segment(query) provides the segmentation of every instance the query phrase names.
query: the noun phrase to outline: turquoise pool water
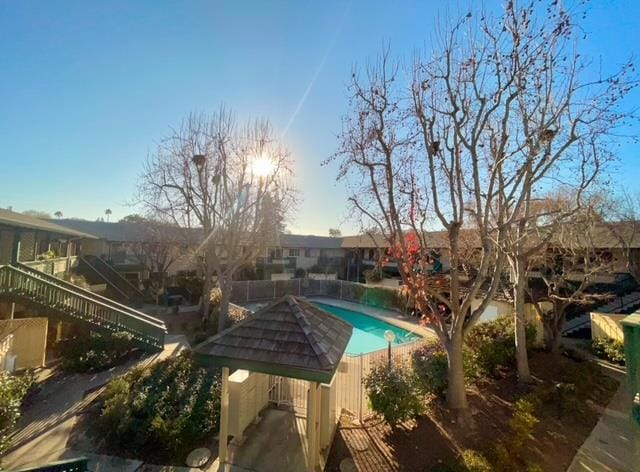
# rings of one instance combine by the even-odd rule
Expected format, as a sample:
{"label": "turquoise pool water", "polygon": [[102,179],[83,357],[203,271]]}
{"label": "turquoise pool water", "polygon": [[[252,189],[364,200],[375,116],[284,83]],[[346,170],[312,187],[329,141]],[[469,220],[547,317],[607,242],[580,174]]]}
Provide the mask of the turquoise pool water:
{"label": "turquoise pool water", "polygon": [[313,302],[320,308],[344,320],[353,326],[353,334],[347,346],[346,351],[348,355],[357,355],[374,351],[386,348],[388,344],[384,337],[384,331],[389,330],[394,332],[396,336],[394,344],[401,344],[420,339],[420,336],[370,316],[354,311],[321,303]]}

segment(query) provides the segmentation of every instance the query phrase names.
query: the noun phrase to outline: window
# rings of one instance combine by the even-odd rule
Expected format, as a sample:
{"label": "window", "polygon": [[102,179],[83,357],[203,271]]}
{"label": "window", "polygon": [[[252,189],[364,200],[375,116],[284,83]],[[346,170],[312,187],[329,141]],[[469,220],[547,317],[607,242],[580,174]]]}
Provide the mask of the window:
{"label": "window", "polygon": [[270,252],[270,257],[273,259],[278,259],[282,258],[282,248],[272,248]]}
{"label": "window", "polygon": [[300,254],[299,248],[290,248],[289,247],[288,252],[289,257],[298,257]]}
{"label": "window", "polygon": [[309,258],[312,257],[312,250],[309,248],[305,248],[304,253],[305,253],[305,257]]}

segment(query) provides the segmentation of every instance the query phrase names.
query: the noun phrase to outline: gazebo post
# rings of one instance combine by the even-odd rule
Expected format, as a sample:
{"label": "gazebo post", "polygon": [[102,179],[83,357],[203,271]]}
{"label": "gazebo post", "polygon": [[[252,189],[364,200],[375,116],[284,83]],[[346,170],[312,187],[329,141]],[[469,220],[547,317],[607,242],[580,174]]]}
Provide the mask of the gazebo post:
{"label": "gazebo post", "polygon": [[307,433],[308,455],[308,461],[307,468],[308,472],[315,472],[318,461],[318,421],[320,405],[319,402],[319,382],[310,382],[310,386],[307,409]]}
{"label": "gazebo post", "polygon": [[227,453],[228,449],[227,442],[228,437],[229,403],[229,386],[228,388],[229,371],[229,367],[222,367],[221,400],[220,426],[219,437],[219,451],[218,455],[219,465],[219,471],[223,471],[227,460]]}

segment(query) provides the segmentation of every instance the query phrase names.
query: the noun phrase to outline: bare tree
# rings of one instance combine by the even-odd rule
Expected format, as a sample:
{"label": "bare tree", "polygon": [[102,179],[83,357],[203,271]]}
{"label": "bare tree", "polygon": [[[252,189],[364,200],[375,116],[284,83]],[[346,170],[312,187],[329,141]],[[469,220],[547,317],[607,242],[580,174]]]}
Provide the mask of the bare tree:
{"label": "bare tree", "polygon": [[330,237],[337,238],[341,237],[342,235],[340,229],[334,228],[329,228],[329,230],[328,232]]}
{"label": "bare tree", "polygon": [[151,218],[145,218],[137,215],[136,221],[128,221],[138,225],[140,230],[136,241],[131,244],[132,252],[149,273],[149,288],[157,303],[159,295],[165,290],[167,271],[180,258],[188,254],[189,242],[185,237],[189,237],[189,233],[176,226]]}
{"label": "bare tree", "polygon": [[251,261],[269,245],[274,245],[284,220],[294,204],[295,192],[289,184],[290,171],[289,153],[278,141],[269,122],[265,120],[252,120],[243,125],[238,124],[232,113],[223,107],[210,116],[191,114],[161,142],[156,153],[147,161],[139,185],[139,200],[151,211],[184,228],[198,228],[201,232],[200,250],[204,266],[203,317],[209,317],[209,294],[215,282],[221,290],[222,300],[220,306],[219,329],[226,328],[233,275],[238,268]]}
{"label": "bare tree", "polygon": [[[351,113],[345,118],[337,158],[342,162],[338,179],[347,179],[352,193],[350,200],[366,222],[377,226],[391,248],[406,287],[420,311],[428,315],[428,325],[438,334],[449,358],[447,399],[451,409],[464,414],[467,407],[462,360],[463,339],[493,298],[504,278],[508,236],[540,190],[597,165],[609,133],[623,118],[616,105],[632,86],[625,75],[633,70],[630,64],[614,77],[586,81],[578,54],[570,49],[574,39],[573,17],[555,2],[550,2],[546,14],[539,18],[540,9],[530,6],[519,8],[509,1],[499,19],[469,13],[451,26],[440,29],[439,41],[429,56],[416,58],[409,70],[392,61],[388,50],[362,74],[354,71],[351,89]],[[428,263],[433,245],[427,228],[444,228],[450,261],[447,283],[433,277]],[[474,251],[463,251],[462,239],[470,233],[476,242]]]}
{"label": "bare tree", "polygon": [[[611,294],[591,290],[598,276],[612,271],[614,261],[610,252],[602,249],[602,236],[609,242],[612,235],[603,224],[602,218],[596,207],[589,205],[566,219],[563,223],[548,227],[543,230],[549,237],[544,237],[545,245],[527,260],[527,271],[534,279],[542,282],[542,288],[539,284],[527,287],[527,292],[543,322],[545,333],[545,342],[547,349],[554,353],[558,352],[568,309],[572,306],[584,306],[611,298]],[[553,306],[551,310],[544,309],[543,302],[548,302]]]}

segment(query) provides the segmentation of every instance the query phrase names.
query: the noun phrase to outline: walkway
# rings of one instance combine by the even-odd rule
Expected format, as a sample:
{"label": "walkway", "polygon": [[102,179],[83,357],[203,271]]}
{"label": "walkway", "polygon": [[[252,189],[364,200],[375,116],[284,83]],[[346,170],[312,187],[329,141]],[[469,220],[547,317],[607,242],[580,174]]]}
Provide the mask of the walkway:
{"label": "walkway", "polygon": [[[271,472],[302,471],[306,470],[307,443],[306,438],[306,419],[295,415],[290,411],[268,408],[261,413],[261,419],[259,423],[250,426],[245,432],[245,438],[241,445],[231,441],[229,448],[229,463],[225,468],[225,472]],[[217,459],[205,470],[209,472],[217,472],[219,464]],[[321,451],[321,466],[325,465],[329,450]]]}
{"label": "walkway", "polygon": [[630,415],[631,407],[631,399],[624,379],[617,376],[621,383],[619,389],[610,402],[599,421],[585,442],[577,452],[567,472],[638,472],[640,465],[640,426],[634,423]]}
{"label": "walkway", "polygon": [[[134,367],[148,365],[152,363],[178,354],[189,346],[184,336],[167,336],[164,350],[160,353],[148,356],[97,374],[79,374],[54,378],[44,382],[42,389],[33,400],[32,404],[25,412],[19,423],[17,432],[13,438],[13,446],[2,460],[2,466],[10,470],[50,462],[70,456],[67,451],[67,442],[75,424],[76,418],[102,391],[109,380],[126,372]],[[84,454],[82,453],[73,451],[75,456]],[[126,468],[117,468],[112,470],[126,470]],[[45,377],[51,371],[44,371]]]}

